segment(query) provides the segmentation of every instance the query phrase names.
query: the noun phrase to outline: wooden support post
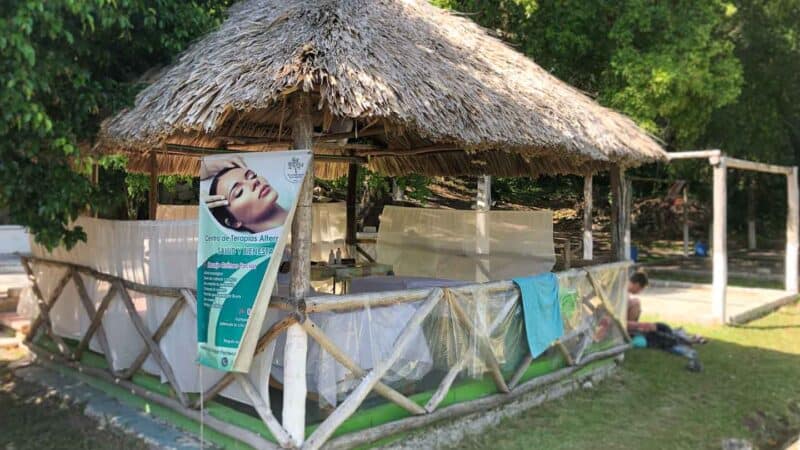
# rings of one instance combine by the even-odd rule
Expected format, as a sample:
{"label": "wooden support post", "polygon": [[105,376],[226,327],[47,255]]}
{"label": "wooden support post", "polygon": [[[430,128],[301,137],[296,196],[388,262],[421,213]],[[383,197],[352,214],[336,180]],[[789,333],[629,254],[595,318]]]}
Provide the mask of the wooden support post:
{"label": "wooden support post", "polygon": [[485,282],[491,280],[489,262],[490,247],[489,230],[489,212],[491,208],[491,176],[485,175],[478,178],[478,182],[476,200],[476,237],[475,242],[476,248],[477,262],[475,276],[475,282]]}
{"label": "wooden support post", "polygon": [[565,241],[563,253],[564,253],[564,269],[570,269],[571,267],[571,258],[572,254],[571,243],[568,237],[566,241]]}
{"label": "wooden support post", "polygon": [[356,199],[357,193],[358,164],[350,163],[348,169],[348,178],[346,204],[346,234],[345,238],[348,256],[352,258],[357,258],[357,253],[356,247],[357,243]]}
{"label": "wooden support post", "polygon": [[158,163],[156,150],[150,150],[150,180],[149,203],[149,220],[156,220],[158,199]]}
{"label": "wooden support post", "polygon": [[755,250],[757,245],[756,238],[756,221],[755,223],[756,216],[755,175],[751,175],[750,183],[749,181],[748,186],[747,220],[748,250]]}
{"label": "wooden support post", "polygon": [[726,292],[728,279],[727,242],[727,197],[726,176],[727,166],[725,156],[709,159],[713,167],[713,242],[712,257],[713,270],[712,287],[712,316],[723,324],[726,320]]}
{"label": "wooden support post", "polygon": [[632,182],[633,181],[625,176],[623,171],[621,175],[623,182],[623,200],[620,221],[623,225],[622,230],[622,248],[624,257],[623,260],[632,260],[632,255],[631,248],[632,244],[631,233],[631,218],[633,191]]}
{"label": "wooden support post", "polygon": [[798,253],[800,226],[800,194],[798,190],[798,167],[794,166],[787,178],[787,199],[788,203],[787,214],[785,268],[785,289],[793,294],[798,292]]}
{"label": "wooden support post", "polygon": [[583,259],[589,261],[593,259],[592,213],[593,201],[592,193],[593,189],[593,174],[589,174],[584,177],[584,206],[583,229]]}
{"label": "wooden support post", "polygon": [[625,179],[624,172],[624,168],[616,165],[612,167],[610,174],[610,179],[612,202],[611,227],[612,249],[612,256],[615,261],[622,261],[630,259],[630,235],[628,225],[629,212],[627,206],[629,204],[628,183]]}
{"label": "wooden support post", "polygon": [[684,258],[689,258],[689,234],[688,211],[688,183],[683,189],[683,250],[683,254]]}
{"label": "wooden support post", "polygon": [[481,211],[490,211],[492,201],[491,194],[491,175],[484,175],[479,177],[478,177],[476,201],[476,210]]}
{"label": "wooden support post", "polygon": [[281,446],[285,449],[291,445],[291,440],[287,432],[278,422],[274,416],[268,403],[262,398],[257,389],[246,375],[241,373],[233,373],[239,385],[251,402],[258,415]]}
{"label": "wooden support post", "polygon": [[395,202],[399,202],[403,201],[404,197],[404,193],[397,182],[397,178],[392,178],[392,201]]}
{"label": "wooden support post", "polygon": [[[305,426],[305,407],[307,392],[306,379],[307,335],[301,324],[293,324],[287,330],[284,358],[284,398],[282,419],[284,427],[291,437],[294,444],[299,447],[304,442]],[[299,196],[294,219],[292,225],[292,251],[290,297],[292,302],[300,309],[304,309],[304,300],[310,290],[310,258],[312,219],[311,208],[314,179],[313,160],[312,156]],[[312,149],[313,125],[311,99],[309,95],[301,94],[295,99],[291,125],[294,148],[299,150]]]}

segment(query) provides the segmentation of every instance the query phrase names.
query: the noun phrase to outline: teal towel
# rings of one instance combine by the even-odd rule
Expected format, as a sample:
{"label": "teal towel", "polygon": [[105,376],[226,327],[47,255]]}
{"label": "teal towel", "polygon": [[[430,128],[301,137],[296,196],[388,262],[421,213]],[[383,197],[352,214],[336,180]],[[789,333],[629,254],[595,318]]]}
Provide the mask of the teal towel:
{"label": "teal towel", "polygon": [[543,353],[558,339],[564,334],[563,324],[559,299],[559,285],[557,276],[551,272],[538,275],[513,279],[521,291],[524,319],[528,343],[532,356],[536,358]]}

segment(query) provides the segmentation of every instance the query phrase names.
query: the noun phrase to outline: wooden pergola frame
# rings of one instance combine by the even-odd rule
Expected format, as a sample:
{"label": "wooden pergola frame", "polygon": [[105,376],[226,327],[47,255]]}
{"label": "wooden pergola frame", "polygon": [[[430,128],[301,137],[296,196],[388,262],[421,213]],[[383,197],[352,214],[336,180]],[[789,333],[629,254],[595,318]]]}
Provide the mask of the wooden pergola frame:
{"label": "wooden pergola frame", "polygon": [[[689,159],[707,159],[713,168],[713,233],[712,256],[713,273],[712,278],[712,316],[723,324],[729,320],[726,314],[726,299],[728,279],[727,236],[727,195],[726,176],[728,168],[787,176],[787,204],[784,289],[791,294],[798,294],[798,258],[800,223],[800,194],[798,190],[798,167],[775,165],[748,161],[727,156],[719,149],[668,153],[669,161]],[[684,227],[684,240],[688,243],[688,228]]]}

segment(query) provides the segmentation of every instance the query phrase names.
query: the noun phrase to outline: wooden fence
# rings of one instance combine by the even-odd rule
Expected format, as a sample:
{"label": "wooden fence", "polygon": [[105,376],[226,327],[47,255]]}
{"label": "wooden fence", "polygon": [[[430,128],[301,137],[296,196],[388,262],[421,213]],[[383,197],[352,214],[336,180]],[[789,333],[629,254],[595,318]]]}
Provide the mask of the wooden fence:
{"label": "wooden fence", "polygon": [[[389,435],[429,424],[443,419],[461,416],[504,404],[534,389],[563,379],[589,363],[618,355],[630,346],[624,323],[615,314],[605,289],[591,271],[574,269],[571,274],[586,277],[594,289],[580,301],[592,314],[554,344],[569,365],[564,369],[520,383],[533,360],[529,353],[506,380],[488,340],[516,303],[508,301],[486,334],[479,333],[453,293],[470,287],[420,289],[416,290],[372,293],[308,299],[299,309],[280,299],[273,299],[270,307],[288,311],[289,315],[276,323],[260,337],[255,352],[262,352],[293,324],[300,323],[312,340],[361,381],[308,437],[299,448],[317,449],[330,440],[334,433],[358,408],[372,392],[408,411],[410,417],[359,432],[338,437],[331,443],[339,447],[355,446]],[[195,292],[190,289],[155,287],[135,283],[79,265],[23,255],[22,264],[31,279],[33,292],[38,299],[39,315],[31,325],[28,340],[32,348],[43,360],[65,365],[121,386],[162,406],[172,409],[221,433],[258,448],[298,447],[285,428],[274,416],[268,398],[263,398],[247,375],[229,372],[194,401],[181,390],[169,361],[158,345],[184,306],[197,316]],[[494,381],[498,394],[441,408],[440,404],[467,363],[467,356],[461,356],[449,370],[428,402],[422,406],[381,381],[408,345],[424,320],[444,301],[452,315],[476,343],[479,357]],[[419,303],[416,311],[396,339],[389,356],[368,370],[361,367],[316,325],[308,315],[319,312],[342,312],[393,305],[402,303]],[[239,385],[278,444],[273,443],[258,434],[208,415],[201,415],[202,407],[234,382]],[[145,346],[130,366],[122,370],[115,370],[102,319],[112,300],[117,297],[121,300],[136,331]],[[74,351],[54,331],[49,313],[70,281],[74,284],[82,305],[90,320],[90,324]],[[155,331],[148,328],[136,310],[130,291],[161,297],[173,304]],[[152,357],[171,387],[174,395],[164,396],[135,385],[131,379],[148,357]],[[600,317],[608,317],[625,339],[625,343],[587,356],[586,350],[591,342]],[[33,263],[58,266],[67,270],[46,299],[43,294],[33,271]],[[107,370],[81,365],[81,357],[95,336],[108,363]],[[97,307],[88,294],[82,276],[109,283],[110,288]],[[510,281],[483,284],[484,292],[501,292],[516,288]],[[36,343],[40,334],[46,334],[56,345],[58,352],[51,352]],[[628,267],[629,262],[605,265],[610,269]],[[571,352],[564,343],[577,342]]]}

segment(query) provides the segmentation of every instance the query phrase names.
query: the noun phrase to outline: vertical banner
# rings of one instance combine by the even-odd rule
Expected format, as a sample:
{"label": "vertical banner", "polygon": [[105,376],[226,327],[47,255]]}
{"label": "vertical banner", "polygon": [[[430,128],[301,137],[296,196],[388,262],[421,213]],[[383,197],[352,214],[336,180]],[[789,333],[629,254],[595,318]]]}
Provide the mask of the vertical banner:
{"label": "vertical banner", "polygon": [[280,152],[227,154],[204,157],[201,164],[197,289],[198,363],[220,370],[244,372],[249,370],[258,336],[266,313],[290,230],[299,192],[306,174],[311,156],[311,151],[297,150]]}

